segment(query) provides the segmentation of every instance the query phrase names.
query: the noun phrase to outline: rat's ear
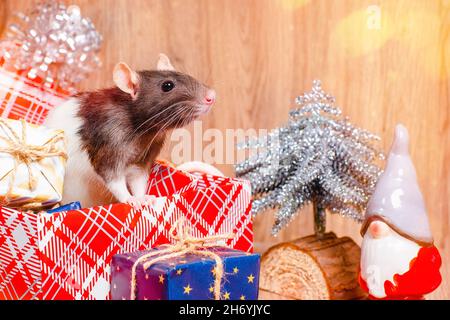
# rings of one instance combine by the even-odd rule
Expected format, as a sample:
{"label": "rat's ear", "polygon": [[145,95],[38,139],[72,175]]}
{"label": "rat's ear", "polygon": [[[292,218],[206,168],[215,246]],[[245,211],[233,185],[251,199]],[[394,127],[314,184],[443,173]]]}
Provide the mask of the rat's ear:
{"label": "rat's ear", "polygon": [[172,65],[169,58],[165,54],[161,53],[160,52],[159,59],[157,65],[157,70],[160,71],[175,71],[175,69]]}
{"label": "rat's ear", "polygon": [[120,62],[115,66],[113,73],[113,80],[117,87],[121,90],[125,92],[130,94],[133,99],[137,98],[136,97],[137,91],[139,78],[137,73],[130,68],[126,63]]}

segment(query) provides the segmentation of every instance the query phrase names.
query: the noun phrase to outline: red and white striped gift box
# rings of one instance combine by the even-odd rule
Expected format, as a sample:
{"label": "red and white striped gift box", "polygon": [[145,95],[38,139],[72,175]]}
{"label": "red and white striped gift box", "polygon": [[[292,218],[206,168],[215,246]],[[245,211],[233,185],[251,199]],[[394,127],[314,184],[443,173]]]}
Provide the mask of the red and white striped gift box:
{"label": "red and white striped gift box", "polygon": [[164,164],[155,164],[151,170],[148,189],[147,193],[159,196],[173,196],[177,194],[183,194],[180,198],[173,202],[181,212],[185,213],[194,227],[197,237],[231,232],[235,235],[233,239],[228,241],[228,245],[239,250],[251,252],[253,248],[253,238],[251,210],[251,186],[249,181],[235,178],[206,175],[194,175],[186,173]]}
{"label": "red and white striped gift box", "polygon": [[167,243],[169,238],[169,232],[175,221],[184,216],[192,226],[195,236],[233,232],[236,236],[225,243],[230,247],[246,251],[252,251],[252,225],[250,213],[250,186],[244,180],[207,176],[198,178],[161,165],[155,165],[152,170],[149,190],[161,190],[155,194],[160,195],[171,186],[172,192],[158,198],[157,203],[154,207],[136,211],[126,204],[118,204],[49,214],[45,212],[37,213],[28,213],[0,207],[0,299],[110,299],[110,262],[114,254],[135,251]]}
{"label": "red and white striped gift box", "polygon": [[68,97],[68,93],[59,88],[48,87],[44,85],[42,79],[37,78],[32,80],[27,77],[25,72],[7,70],[3,67],[4,61],[0,56],[0,117],[13,119],[17,120],[22,119],[30,123],[37,124],[42,124],[49,110],[61,104],[66,101]]}

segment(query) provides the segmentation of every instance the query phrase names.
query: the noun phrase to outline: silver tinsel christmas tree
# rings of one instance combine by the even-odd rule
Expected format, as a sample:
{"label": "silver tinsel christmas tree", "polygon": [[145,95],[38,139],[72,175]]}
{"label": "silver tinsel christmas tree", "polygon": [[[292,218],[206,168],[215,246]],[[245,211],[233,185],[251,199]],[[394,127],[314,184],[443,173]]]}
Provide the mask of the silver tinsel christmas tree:
{"label": "silver tinsel christmas tree", "polygon": [[375,145],[379,138],[368,131],[355,127],[345,118],[341,116],[341,112],[334,104],[334,98],[322,90],[320,81],[315,80],[311,91],[300,96],[295,100],[299,107],[290,111],[288,124],[272,131],[267,136],[251,139],[237,147],[257,151],[244,161],[236,165],[236,176],[250,180],[254,197],[252,212],[256,214],[270,208],[278,208],[272,232],[276,234],[291,221],[298,211],[308,203],[312,202],[315,216],[315,232],[319,235],[324,234],[326,210],[361,221],[369,198],[374,188],[381,171],[377,164],[378,159],[383,159],[383,155]]}

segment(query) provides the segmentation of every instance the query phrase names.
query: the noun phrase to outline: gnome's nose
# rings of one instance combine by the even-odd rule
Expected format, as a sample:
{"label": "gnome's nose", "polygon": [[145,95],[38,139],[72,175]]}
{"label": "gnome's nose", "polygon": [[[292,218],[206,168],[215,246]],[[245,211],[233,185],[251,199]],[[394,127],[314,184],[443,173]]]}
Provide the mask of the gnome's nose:
{"label": "gnome's nose", "polygon": [[382,238],[388,235],[390,230],[388,225],[385,223],[381,221],[373,221],[370,225],[368,229],[373,238],[377,239]]}

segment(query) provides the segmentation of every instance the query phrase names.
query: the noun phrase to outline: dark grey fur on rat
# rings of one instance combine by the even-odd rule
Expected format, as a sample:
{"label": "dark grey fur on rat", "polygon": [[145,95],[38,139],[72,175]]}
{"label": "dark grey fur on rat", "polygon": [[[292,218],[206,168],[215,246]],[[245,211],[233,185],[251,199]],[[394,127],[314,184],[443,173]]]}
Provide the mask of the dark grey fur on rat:
{"label": "dark grey fur on rat", "polygon": [[[91,167],[88,171],[95,173],[119,202],[127,202],[137,207],[152,202],[145,194],[148,170],[163,146],[168,130],[184,126],[209,110],[215,99],[215,92],[188,75],[175,71],[166,55],[161,55],[157,70],[134,72],[125,64],[121,63],[116,66],[114,73],[115,87],[76,95],[72,101],[51,111],[46,122],[47,126],[65,130],[69,146],[69,158],[63,197],[63,201],[86,201],[83,206],[102,204],[95,201],[95,195],[83,196],[83,191],[77,192],[69,184],[80,187],[82,182],[74,183],[74,179],[84,179],[86,184],[96,179],[76,172],[85,170],[79,162],[87,158]],[[88,157],[80,157],[76,153],[83,153]],[[75,121],[67,121],[71,116]]]}
{"label": "dark grey fur on rat", "polygon": [[[164,143],[167,130],[186,125],[199,115],[196,101],[200,92],[205,95],[207,89],[193,78],[185,74],[168,71],[139,71],[139,86],[136,99],[132,99],[130,95],[117,88],[106,89],[94,92],[89,92],[79,95],[81,106],[78,114],[84,121],[79,131],[83,149],[87,151],[90,160],[95,170],[106,180],[110,180],[109,175],[117,176],[118,172],[131,164],[142,166],[147,166],[151,164],[160,151]],[[160,89],[163,82],[168,80],[173,81],[175,85],[174,89],[169,92],[164,92]]]}

